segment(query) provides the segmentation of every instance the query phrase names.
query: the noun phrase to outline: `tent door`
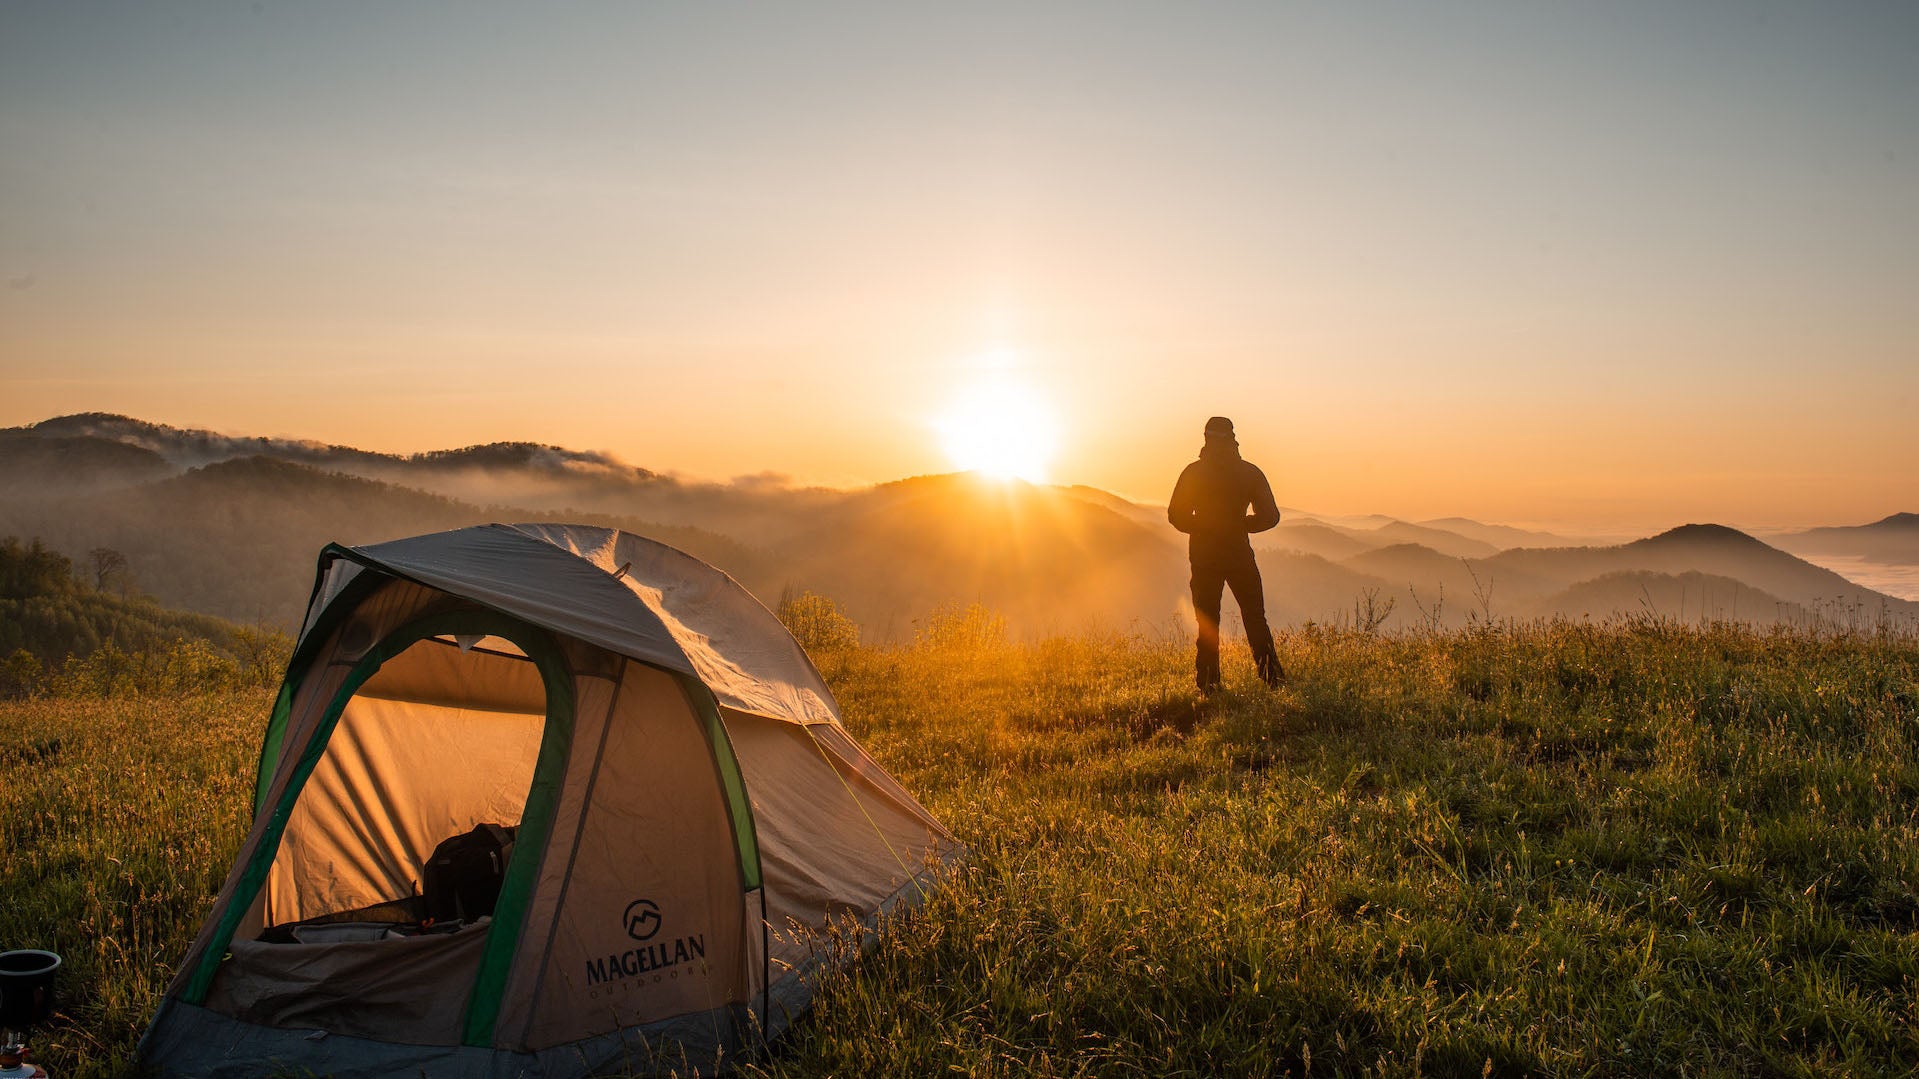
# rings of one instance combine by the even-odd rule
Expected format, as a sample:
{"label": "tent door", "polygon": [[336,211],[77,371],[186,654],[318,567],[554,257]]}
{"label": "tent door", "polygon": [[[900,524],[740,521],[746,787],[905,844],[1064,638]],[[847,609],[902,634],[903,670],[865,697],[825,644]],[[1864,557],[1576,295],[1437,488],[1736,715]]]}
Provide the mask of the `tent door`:
{"label": "tent door", "polygon": [[424,616],[394,631],[357,662],[296,760],[281,765],[293,771],[217,931],[183,995],[188,1002],[204,1002],[224,952],[253,950],[232,938],[246,911],[261,903],[267,926],[402,903],[415,892],[420,868],[439,841],[481,822],[519,825],[485,943],[479,950],[459,1036],[466,1044],[488,1044],[499,999],[548,834],[573,727],[573,680],[551,635],[510,617],[477,609]]}

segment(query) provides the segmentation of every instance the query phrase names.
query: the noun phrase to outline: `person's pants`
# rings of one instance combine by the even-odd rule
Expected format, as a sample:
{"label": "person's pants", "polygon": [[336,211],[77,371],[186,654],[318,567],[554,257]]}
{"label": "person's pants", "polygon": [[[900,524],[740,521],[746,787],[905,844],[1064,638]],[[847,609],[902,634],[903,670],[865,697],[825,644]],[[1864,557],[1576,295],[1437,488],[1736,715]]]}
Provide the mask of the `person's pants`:
{"label": "person's pants", "polygon": [[1198,685],[1203,690],[1215,689],[1220,683],[1219,648],[1219,620],[1224,586],[1230,586],[1241,613],[1259,677],[1269,685],[1276,685],[1284,674],[1277,657],[1273,637],[1266,618],[1260,574],[1254,559],[1248,559],[1225,566],[1193,564],[1190,585],[1198,625],[1196,671]]}

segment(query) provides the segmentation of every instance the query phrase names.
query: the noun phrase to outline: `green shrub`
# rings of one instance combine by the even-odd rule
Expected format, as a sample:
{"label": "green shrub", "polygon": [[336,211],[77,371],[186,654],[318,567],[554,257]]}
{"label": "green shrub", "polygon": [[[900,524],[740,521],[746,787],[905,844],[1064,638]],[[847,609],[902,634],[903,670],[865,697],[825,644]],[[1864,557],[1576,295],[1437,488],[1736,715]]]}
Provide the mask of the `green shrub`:
{"label": "green shrub", "polygon": [[290,641],[282,634],[252,636],[242,650],[242,659],[202,638],[179,638],[164,646],[130,653],[109,643],[85,655],[69,655],[62,665],[36,685],[40,692],[56,698],[171,696],[194,693],[221,692],[277,685],[290,652]]}
{"label": "green shrub", "polygon": [[15,650],[0,666],[0,698],[14,699],[33,696],[41,689],[46,677],[45,667],[37,657],[23,647]]}
{"label": "green shrub", "polygon": [[923,649],[946,650],[965,652],[997,648],[1006,644],[1006,622],[1003,616],[976,602],[964,607],[942,606],[930,613],[914,635],[915,646]]}
{"label": "green shrub", "polygon": [[788,594],[781,599],[776,614],[781,622],[806,651],[817,652],[856,648],[860,642],[860,628],[831,598],[807,591],[796,595]]}

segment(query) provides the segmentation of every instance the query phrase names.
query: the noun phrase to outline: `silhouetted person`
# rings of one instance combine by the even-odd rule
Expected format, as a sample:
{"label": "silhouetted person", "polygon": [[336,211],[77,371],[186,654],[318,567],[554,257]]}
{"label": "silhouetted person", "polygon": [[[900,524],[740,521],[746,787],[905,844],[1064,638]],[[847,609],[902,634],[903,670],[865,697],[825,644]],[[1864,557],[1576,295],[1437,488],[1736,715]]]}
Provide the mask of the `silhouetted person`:
{"label": "silhouetted person", "polygon": [[1259,468],[1240,457],[1231,419],[1213,416],[1205,425],[1205,442],[1197,460],[1182,471],[1168,508],[1168,519],[1175,528],[1189,535],[1192,598],[1198,623],[1196,671],[1199,688],[1207,692],[1219,686],[1219,622],[1223,588],[1230,586],[1241,613],[1260,679],[1275,687],[1284,676],[1265,615],[1262,582],[1248,535],[1270,529],[1281,519],[1269,482]]}

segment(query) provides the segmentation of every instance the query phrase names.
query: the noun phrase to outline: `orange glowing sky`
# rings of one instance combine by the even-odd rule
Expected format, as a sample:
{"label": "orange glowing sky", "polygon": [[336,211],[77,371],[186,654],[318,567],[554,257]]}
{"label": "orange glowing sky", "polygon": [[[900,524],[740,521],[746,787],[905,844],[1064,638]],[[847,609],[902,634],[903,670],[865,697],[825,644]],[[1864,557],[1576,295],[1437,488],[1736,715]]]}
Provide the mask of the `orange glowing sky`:
{"label": "orange glowing sky", "polygon": [[1288,506],[1615,529],[1711,519],[1750,526],[1858,523],[1919,506],[1919,461],[1909,423],[1919,398],[1919,6],[1875,4],[1596,5],[1572,11],[1450,4],[1116,5],[605,7],[281,5],[6,5],[0,22],[0,426],[93,409],[233,433],[299,436],[400,453],[512,438],[611,451],[635,463],[709,479],[776,471],[800,482],[852,485],[948,469],[984,444],[1046,461],[1047,477],[1162,500],[1211,414],[1229,414]]}

